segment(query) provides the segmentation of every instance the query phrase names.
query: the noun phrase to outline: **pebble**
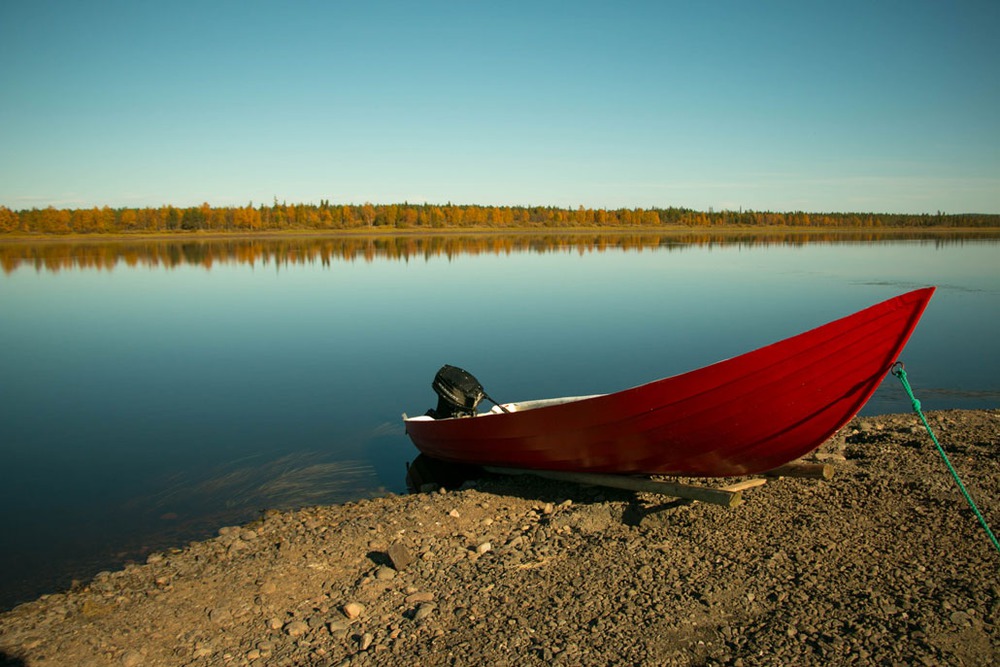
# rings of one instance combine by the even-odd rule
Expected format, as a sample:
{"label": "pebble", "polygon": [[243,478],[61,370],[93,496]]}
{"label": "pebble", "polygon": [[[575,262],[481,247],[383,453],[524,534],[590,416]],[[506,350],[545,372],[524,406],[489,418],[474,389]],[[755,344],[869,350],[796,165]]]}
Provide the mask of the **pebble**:
{"label": "pebble", "polygon": [[346,622],[338,620],[333,620],[328,622],[327,626],[330,633],[334,635],[341,634],[345,632],[349,629],[349,625]]}
{"label": "pebble", "polygon": [[415,592],[405,597],[405,602],[410,605],[427,602],[432,602],[435,597],[433,592]]}
{"label": "pebble", "polygon": [[284,627],[285,633],[292,637],[299,637],[305,634],[309,631],[309,625],[304,621],[296,619],[288,622]]}
{"label": "pebble", "polygon": [[436,607],[434,603],[423,603],[417,608],[413,618],[414,621],[419,621],[429,617]]}
{"label": "pebble", "polygon": [[344,614],[350,619],[356,619],[364,612],[364,605],[356,602],[352,602],[344,605],[342,609]]}
{"label": "pebble", "polygon": [[951,622],[956,625],[964,626],[970,623],[970,617],[967,613],[960,611],[956,611],[951,613],[949,617]]}
{"label": "pebble", "polygon": [[145,658],[140,652],[133,650],[129,650],[124,653],[120,661],[122,667],[139,667],[145,663]]}
{"label": "pebble", "polygon": [[415,560],[407,548],[400,542],[395,542],[388,548],[388,555],[394,568],[398,571],[402,571]]}
{"label": "pebble", "polygon": [[231,623],[233,619],[231,611],[224,608],[218,608],[210,610],[209,614],[209,619],[214,623],[218,625],[227,625]]}

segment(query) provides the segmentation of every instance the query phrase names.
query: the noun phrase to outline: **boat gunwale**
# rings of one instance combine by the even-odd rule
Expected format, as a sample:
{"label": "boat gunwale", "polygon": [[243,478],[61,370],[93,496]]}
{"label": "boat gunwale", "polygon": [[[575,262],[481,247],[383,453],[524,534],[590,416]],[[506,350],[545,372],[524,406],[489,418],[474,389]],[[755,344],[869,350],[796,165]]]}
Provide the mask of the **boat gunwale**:
{"label": "boat gunwale", "polygon": [[[477,414],[472,417],[454,417],[442,419],[435,419],[425,415],[405,418],[403,422],[432,423],[445,425],[472,420],[479,421],[493,417],[502,417],[515,421],[518,415],[536,415],[540,412],[556,411],[577,408],[583,403],[607,400],[619,401],[630,394],[641,393],[655,385],[675,382],[686,376],[709,375],[716,367],[756,355],[766,356],[767,351],[777,348],[794,346],[795,341],[808,337],[825,328],[832,327],[846,320],[859,317],[863,314],[895,300],[921,295],[918,299],[924,303],[917,311],[897,347],[904,345],[914,329],[936,288],[930,285],[898,295],[776,341],[712,363],[613,392],[583,396],[513,402],[514,405],[530,403],[554,403],[506,413],[495,410]],[[877,388],[877,382],[856,407],[855,413],[863,407]],[[717,391],[717,386],[684,396],[685,399]],[[887,373],[895,358],[884,368]],[[633,417],[639,412],[633,411],[629,415]]]}

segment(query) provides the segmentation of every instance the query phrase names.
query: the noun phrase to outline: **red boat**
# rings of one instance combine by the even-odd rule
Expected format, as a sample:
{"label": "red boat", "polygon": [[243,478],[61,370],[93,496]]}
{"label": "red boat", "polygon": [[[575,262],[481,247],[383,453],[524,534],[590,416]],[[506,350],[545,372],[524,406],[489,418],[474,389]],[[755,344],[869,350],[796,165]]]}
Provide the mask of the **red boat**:
{"label": "red boat", "polygon": [[[809,331],[715,364],[612,394],[519,402],[498,406],[483,414],[474,410],[485,393],[475,379],[459,369],[446,366],[434,381],[440,404],[427,415],[404,419],[407,433],[420,452],[432,458],[454,463],[527,469],[622,474],[655,474],[714,477],[734,476],[766,472],[810,453],[854,417],[874,392],[903,349],[936,288],[930,287],[903,294]],[[441,379],[447,368],[459,374],[449,380],[471,378],[472,390],[462,393]]]}

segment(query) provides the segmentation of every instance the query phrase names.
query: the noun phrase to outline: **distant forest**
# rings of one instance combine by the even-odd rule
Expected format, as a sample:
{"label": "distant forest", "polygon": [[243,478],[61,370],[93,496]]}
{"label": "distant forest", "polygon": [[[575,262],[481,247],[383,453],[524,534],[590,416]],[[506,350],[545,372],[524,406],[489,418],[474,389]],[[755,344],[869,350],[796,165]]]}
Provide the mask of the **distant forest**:
{"label": "distant forest", "polygon": [[213,207],[206,203],[196,207],[175,207],[58,209],[54,207],[16,211],[0,206],[0,232],[39,234],[93,234],[152,233],[184,231],[237,232],[312,230],[370,230],[383,232],[391,230],[502,229],[642,228],[684,226],[694,228],[731,227],[894,228],[977,228],[1000,227],[1000,214],[942,214],[826,213],[739,211],[697,211],[685,208],[617,209],[462,205],[444,204],[339,205],[326,200],[318,204],[292,204],[248,205],[240,207]]}

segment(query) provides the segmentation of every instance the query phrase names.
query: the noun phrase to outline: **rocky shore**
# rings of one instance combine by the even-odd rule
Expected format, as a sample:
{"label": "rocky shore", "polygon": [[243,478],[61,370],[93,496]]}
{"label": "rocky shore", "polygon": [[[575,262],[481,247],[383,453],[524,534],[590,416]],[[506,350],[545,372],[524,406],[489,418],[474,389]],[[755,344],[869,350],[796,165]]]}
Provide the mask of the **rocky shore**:
{"label": "rocky shore", "polygon": [[[386,497],[341,505],[269,513],[250,525],[222,528],[217,538],[149,557],[146,563],[102,574],[73,590],[45,596],[0,615],[0,665],[48,666],[451,665],[994,665],[1000,662],[1000,558],[957,489],[922,426],[912,414],[855,419],[813,456],[837,467],[833,480],[779,478],[745,492],[745,503],[733,508],[523,477],[488,477],[456,490]],[[1000,524],[1000,410],[931,412],[929,421],[994,531]]]}

